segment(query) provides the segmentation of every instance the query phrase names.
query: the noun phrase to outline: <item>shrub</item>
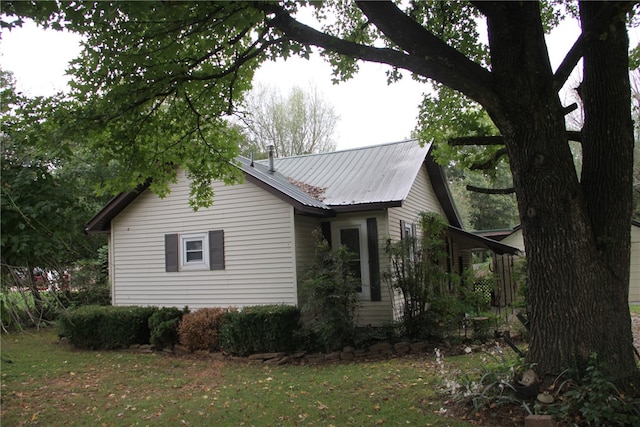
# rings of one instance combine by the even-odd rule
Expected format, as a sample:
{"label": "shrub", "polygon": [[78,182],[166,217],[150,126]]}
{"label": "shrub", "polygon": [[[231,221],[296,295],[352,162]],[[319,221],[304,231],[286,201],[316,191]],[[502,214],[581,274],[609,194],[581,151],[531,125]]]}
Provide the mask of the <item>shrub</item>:
{"label": "shrub", "polygon": [[586,368],[567,371],[567,375],[561,375],[550,388],[554,394],[555,403],[548,405],[537,403],[535,407],[536,413],[551,415],[558,421],[577,426],[585,426],[640,425],[640,400],[624,393],[616,387],[612,379],[605,374],[606,370],[595,354],[588,359]]}
{"label": "shrub", "polygon": [[511,360],[504,355],[503,350],[499,345],[482,357],[482,366],[469,372],[459,371],[451,371],[445,368],[443,356],[439,349],[436,349],[436,364],[442,379],[441,392],[457,404],[468,409],[467,416],[474,417],[484,425],[496,425],[493,418],[500,414],[505,407],[509,412],[532,415],[530,399],[519,397],[517,380],[528,367],[522,363],[522,360]]}
{"label": "shrub", "polygon": [[288,352],[295,349],[295,338],[300,327],[300,312],[298,307],[282,305],[267,305],[261,306],[246,307],[240,312],[230,312],[225,315],[221,330],[221,347],[229,353],[244,356],[255,353],[270,352]]}
{"label": "shrub", "polygon": [[441,297],[449,296],[446,284],[450,277],[441,261],[446,258],[446,246],[444,235],[447,224],[441,215],[430,212],[421,212],[419,216],[419,226],[422,233],[422,237],[410,236],[405,236],[402,240],[394,242],[389,241],[386,250],[390,258],[391,271],[384,276],[392,289],[392,296],[400,295],[401,317],[406,334],[412,338],[424,338],[432,333],[428,328],[429,317],[435,313],[427,313],[434,305],[434,301]]}
{"label": "shrub", "polygon": [[148,322],[150,331],[150,343],[154,349],[162,349],[166,347],[174,347],[178,342],[178,325],[184,314],[188,313],[187,307],[182,311],[174,307],[165,307],[159,309],[151,315]]}
{"label": "shrub", "polygon": [[307,270],[301,286],[301,306],[303,319],[306,327],[310,329],[320,344],[328,351],[340,348],[346,344],[351,344],[354,338],[356,311],[360,303],[357,289],[361,282],[353,274],[351,263],[353,256],[345,246],[332,250],[327,241],[322,239],[320,233],[316,233],[317,242],[313,260]]}
{"label": "shrub", "polygon": [[219,336],[222,319],[224,315],[234,309],[216,308],[202,308],[193,312],[185,314],[179,324],[178,329],[179,342],[186,346],[191,351],[204,350],[215,351],[220,349]]}
{"label": "shrub", "polygon": [[148,322],[152,314],[159,309],[155,307],[121,306],[84,306],[66,312],[60,317],[59,324],[62,335],[66,336],[73,345],[79,348],[90,349],[109,349],[129,346],[134,343],[141,344],[149,344],[150,334]]}

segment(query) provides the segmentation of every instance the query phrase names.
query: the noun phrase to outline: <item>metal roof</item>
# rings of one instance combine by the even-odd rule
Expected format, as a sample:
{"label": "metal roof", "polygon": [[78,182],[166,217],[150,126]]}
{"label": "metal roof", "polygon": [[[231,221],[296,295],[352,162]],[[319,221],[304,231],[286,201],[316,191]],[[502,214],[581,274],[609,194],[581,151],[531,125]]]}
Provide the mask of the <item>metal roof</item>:
{"label": "metal roof", "polygon": [[[296,184],[312,188],[321,194],[321,199],[324,204],[332,207],[381,204],[389,206],[399,206],[406,198],[431,147],[431,143],[422,147],[416,139],[399,142],[334,152],[274,159],[275,170]],[[262,159],[259,163],[263,165],[267,162]]]}
{"label": "metal roof", "polygon": [[237,160],[241,170],[245,173],[245,177],[276,195],[295,205],[295,207],[304,212],[311,213],[316,213],[322,215],[330,215],[331,209],[321,201],[313,197],[304,191],[298,186],[293,184],[287,177],[277,171],[273,172],[269,171],[267,166],[256,162],[252,165],[249,159],[242,157],[238,157]]}
{"label": "metal roof", "polygon": [[[300,213],[324,217],[334,216],[339,212],[350,212],[397,207],[406,199],[421,167],[425,166],[435,192],[452,226],[461,227],[461,223],[446,182],[442,169],[429,155],[431,144],[422,146],[415,139],[399,142],[334,152],[274,159],[274,171],[269,171],[267,160],[253,162],[243,157],[238,157],[235,164],[243,171],[247,180],[291,204]],[[97,214],[91,219],[86,228],[88,234],[109,232],[111,220],[149,186],[150,180],[133,191],[120,194],[113,199]]]}

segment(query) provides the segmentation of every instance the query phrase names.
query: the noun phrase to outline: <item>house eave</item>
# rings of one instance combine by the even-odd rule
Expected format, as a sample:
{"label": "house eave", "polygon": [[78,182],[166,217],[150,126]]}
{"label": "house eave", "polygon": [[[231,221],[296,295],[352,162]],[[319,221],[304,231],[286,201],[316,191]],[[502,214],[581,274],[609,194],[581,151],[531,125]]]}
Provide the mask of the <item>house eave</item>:
{"label": "house eave", "polygon": [[379,202],[365,203],[349,205],[328,205],[337,213],[344,213],[359,212],[381,210],[402,206],[403,201],[386,201],[384,202]]}
{"label": "house eave", "polygon": [[453,200],[447,181],[445,173],[443,169],[435,160],[432,156],[427,155],[424,162],[428,175],[432,183],[433,188],[437,198],[441,205],[450,224],[455,227],[462,229],[463,228],[461,219]]}
{"label": "house eave", "polygon": [[90,235],[99,234],[110,234],[111,220],[114,218],[132,202],[151,185],[151,179],[147,179],[144,183],[138,185],[134,190],[126,192],[121,192],[110,200],[101,211],[100,211],[85,225],[85,232]]}

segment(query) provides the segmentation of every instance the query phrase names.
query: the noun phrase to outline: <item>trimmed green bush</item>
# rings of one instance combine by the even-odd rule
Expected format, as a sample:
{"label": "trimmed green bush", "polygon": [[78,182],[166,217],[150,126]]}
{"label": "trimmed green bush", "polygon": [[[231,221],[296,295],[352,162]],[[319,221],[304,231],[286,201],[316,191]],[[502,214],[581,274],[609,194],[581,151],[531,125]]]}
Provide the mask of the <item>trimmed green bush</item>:
{"label": "trimmed green bush", "polygon": [[295,349],[295,337],[300,327],[300,311],[297,307],[282,305],[267,305],[259,306],[245,307],[242,311],[225,313],[220,332],[220,344],[222,349],[232,354],[244,356],[257,353],[270,352],[289,352]]}
{"label": "trimmed green bush", "polygon": [[75,347],[85,349],[110,349],[128,346],[132,344],[148,344],[150,339],[149,318],[159,308],[155,307],[119,306],[84,306],[68,311],[60,316],[59,323],[62,335],[66,336]]}
{"label": "trimmed green bush", "polygon": [[163,307],[153,313],[150,317],[148,323],[150,331],[150,343],[154,349],[159,350],[168,347],[173,348],[178,342],[178,326],[184,314],[188,314],[188,309],[186,306],[183,310],[173,307]]}
{"label": "trimmed green bush", "polygon": [[219,334],[223,316],[231,310],[236,309],[218,308],[202,308],[184,315],[178,326],[178,333],[179,341],[191,351],[203,350],[216,351],[220,349],[219,340]]}

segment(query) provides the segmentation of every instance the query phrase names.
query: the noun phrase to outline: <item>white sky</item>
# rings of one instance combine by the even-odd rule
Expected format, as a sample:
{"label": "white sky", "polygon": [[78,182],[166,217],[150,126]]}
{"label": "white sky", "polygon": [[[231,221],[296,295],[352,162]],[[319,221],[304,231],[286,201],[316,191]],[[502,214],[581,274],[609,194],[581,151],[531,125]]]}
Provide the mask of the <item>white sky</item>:
{"label": "white sky", "polygon": [[[294,85],[306,88],[310,84],[315,85],[323,98],[333,105],[336,112],[340,117],[335,136],[338,149],[343,149],[398,141],[408,138],[415,127],[419,104],[427,87],[411,80],[408,74],[399,82],[391,85],[386,84],[385,66],[369,63],[361,64],[359,73],[353,80],[335,85],[331,84],[331,68],[317,55],[310,60],[295,58],[266,63],[256,73],[256,81],[278,88],[286,94]],[[9,31],[3,29],[0,42],[0,67],[14,73],[19,90],[32,96],[49,95],[66,88],[67,77],[65,71],[69,61],[79,53],[78,37],[70,33],[39,29],[33,23],[25,23],[23,27]],[[548,42],[554,68],[558,65],[577,37],[578,25],[574,22],[554,31]]]}

